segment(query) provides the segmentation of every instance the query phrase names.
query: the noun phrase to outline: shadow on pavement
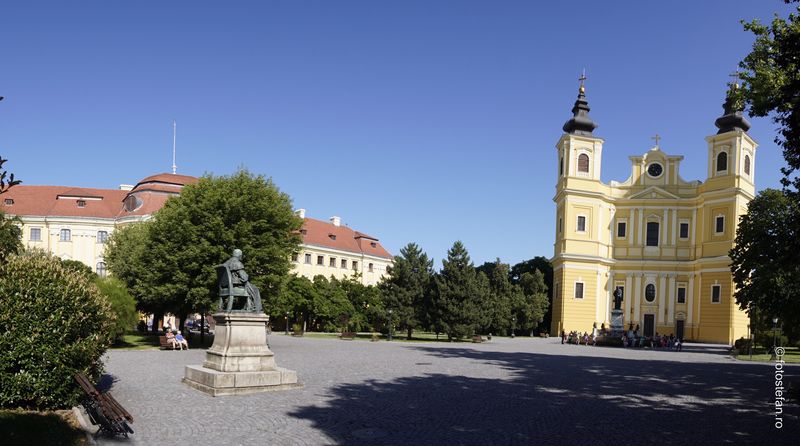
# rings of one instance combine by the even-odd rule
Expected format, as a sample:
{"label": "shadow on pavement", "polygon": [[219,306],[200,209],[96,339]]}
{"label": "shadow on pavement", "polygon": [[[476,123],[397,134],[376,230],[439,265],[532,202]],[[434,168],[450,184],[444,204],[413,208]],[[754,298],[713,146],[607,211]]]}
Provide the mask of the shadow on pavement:
{"label": "shadow on pavement", "polygon": [[416,363],[420,373],[388,382],[375,380],[356,384],[342,384],[333,389],[333,398],[328,404],[303,407],[291,413],[293,417],[310,421],[337,444],[451,445],[456,444],[608,444],[761,444],[781,438],[797,438],[799,421],[796,401],[783,414],[783,430],[774,429],[774,368],[760,364],[689,363],[660,360],[629,360],[599,357],[576,357],[517,352],[499,352],[462,348],[408,346],[445,361],[438,361],[437,370],[446,369],[448,359],[494,365],[508,372],[506,380],[425,372],[425,362]]}

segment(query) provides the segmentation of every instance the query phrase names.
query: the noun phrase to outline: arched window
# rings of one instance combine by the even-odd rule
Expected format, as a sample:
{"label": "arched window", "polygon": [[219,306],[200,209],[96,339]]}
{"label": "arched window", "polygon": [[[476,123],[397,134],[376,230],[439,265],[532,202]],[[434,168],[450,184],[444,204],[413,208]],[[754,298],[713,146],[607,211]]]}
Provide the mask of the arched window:
{"label": "arched window", "polygon": [[646,246],[658,246],[659,236],[659,222],[648,222],[646,228],[647,229],[646,234]]}
{"label": "arched window", "polygon": [[96,239],[97,243],[105,244],[107,242],[108,236],[108,232],[106,231],[98,231],[97,234]]}
{"label": "arched window", "polygon": [[96,264],[96,274],[100,277],[106,277],[107,275],[106,265],[105,263],[101,261]]}
{"label": "arched window", "polygon": [[71,241],[71,230],[69,229],[61,229],[60,232],[60,241],[66,242],[67,241]]}
{"label": "arched window", "polygon": [[728,162],[727,157],[727,153],[725,152],[720,152],[717,157],[716,170],[717,172],[726,171]]}
{"label": "arched window", "polygon": [[580,154],[578,158],[578,171],[581,172],[588,173],[589,171],[589,156],[586,154]]}
{"label": "arched window", "polygon": [[750,159],[749,155],[745,155],[744,164],[744,171],[746,175],[750,175],[751,160]]}
{"label": "arched window", "polygon": [[654,284],[648,284],[645,289],[645,299],[649,302],[653,302],[655,299],[655,294],[656,292]]}

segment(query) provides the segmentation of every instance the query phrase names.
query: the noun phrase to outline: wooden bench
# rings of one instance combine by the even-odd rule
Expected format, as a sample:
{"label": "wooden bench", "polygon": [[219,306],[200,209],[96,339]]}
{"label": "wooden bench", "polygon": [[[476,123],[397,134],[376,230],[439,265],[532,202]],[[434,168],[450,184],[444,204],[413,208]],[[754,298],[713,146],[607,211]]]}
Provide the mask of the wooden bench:
{"label": "wooden bench", "polygon": [[475,343],[481,343],[485,341],[483,337],[478,335],[472,337],[472,342]]}
{"label": "wooden bench", "polygon": [[352,340],[356,338],[356,332],[343,332],[339,335],[341,340]]}
{"label": "wooden bench", "polygon": [[133,422],[133,416],[116,401],[111,394],[98,391],[88,378],[83,373],[77,373],[73,377],[85,393],[82,403],[88,414],[93,424],[99,425],[99,429],[98,433],[104,433],[113,436],[120,434],[127,438],[129,433],[134,434],[133,429],[127,424]]}
{"label": "wooden bench", "polygon": [[167,340],[166,336],[159,336],[160,349],[166,350],[167,349],[171,349],[175,350],[175,345],[170,345],[170,344]]}

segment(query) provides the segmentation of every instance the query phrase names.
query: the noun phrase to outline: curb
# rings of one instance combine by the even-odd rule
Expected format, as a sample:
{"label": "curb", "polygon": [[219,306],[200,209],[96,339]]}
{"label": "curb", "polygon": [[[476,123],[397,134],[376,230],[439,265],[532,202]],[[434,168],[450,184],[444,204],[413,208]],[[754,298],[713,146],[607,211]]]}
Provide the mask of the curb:
{"label": "curb", "polygon": [[74,406],[72,410],[80,425],[82,430],[84,431],[87,442],[90,446],[98,446],[94,436],[99,429],[95,426],[91,424],[85,413],[84,409],[80,406]]}

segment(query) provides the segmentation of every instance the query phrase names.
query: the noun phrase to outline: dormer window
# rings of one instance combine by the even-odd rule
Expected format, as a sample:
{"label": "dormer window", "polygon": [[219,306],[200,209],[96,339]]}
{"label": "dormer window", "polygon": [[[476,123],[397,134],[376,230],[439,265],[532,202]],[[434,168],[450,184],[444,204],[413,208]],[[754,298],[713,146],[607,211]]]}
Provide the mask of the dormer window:
{"label": "dormer window", "polygon": [[336,235],[334,234],[329,234],[329,237],[330,239],[335,241],[336,239]]}
{"label": "dormer window", "polygon": [[302,235],[306,235],[307,234],[307,230],[305,229],[301,229],[300,232]]}
{"label": "dormer window", "polygon": [[86,201],[84,200],[77,200],[77,205],[79,208],[83,208],[86,207]]}
{"label": "dormer window", "polygon": [[10,206],[14,204],[14,200],[10,198],[6,198],[4,201],[4,204],[8,206]]}
{"label": "dormer window", "polygon": [[371,242],[370,245],[372,248],[376,248],[377,247],[377,243],[373,242]]}

